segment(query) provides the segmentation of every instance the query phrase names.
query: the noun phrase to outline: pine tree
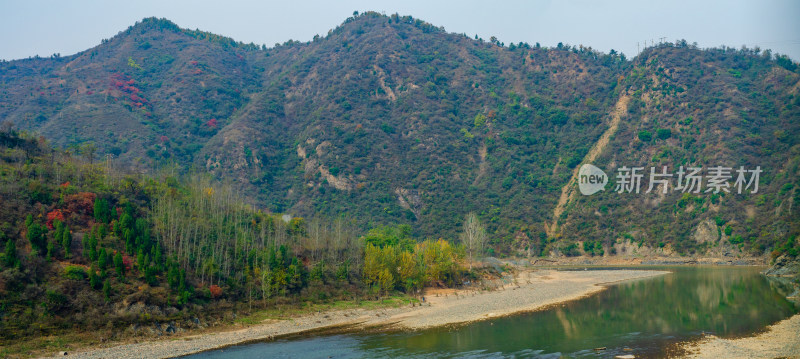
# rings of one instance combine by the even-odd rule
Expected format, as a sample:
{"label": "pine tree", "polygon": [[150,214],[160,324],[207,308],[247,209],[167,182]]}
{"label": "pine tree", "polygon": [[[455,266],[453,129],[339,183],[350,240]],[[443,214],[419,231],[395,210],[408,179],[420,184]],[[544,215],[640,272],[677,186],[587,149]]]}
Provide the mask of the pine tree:
{"label": "pine tree", "polygon": [[171,289],[177,289],[178,285],[179,275],[177,267],[173,264],[171,264],[169,269],[167,272],[167,282]]}
{"label": "pine tree", "polygon": [[98,197],[94,204],[94,214],[95,220],[101,223],[108,223],[111,218],[111,213],[109,208],[109,204],[107,200]]}
{"label": "pine tree", "polygon": [[155,244],[157,245],[153,245],[154,249],[150,252],[153,253],[153,263],[154,261],[156,267],[159,271],[163,270],[164,267],[162,265],[163,256],[159,245]]}
{"label": "pine tree", "polygon": [[117,252],[114,258],[114,263],[116,271],[118,275],[121,279],[124,278],[125,274],[125,267],[123,262],[123,258],[120,252]]}
{"label": "pine tree", "polygon": [[109,279],[107,279],[104,281],[103,288],[103,293],[107,301],[110,299],[111,293],[111,287]]}
{"label": "pine tree", "polygon": [[137,267],[141,273],[144,273],[146,263],[145,262],[145,257],[142,249],[140,248],[138,251],[136,259],[137,259]]}
{"label": "pine tree", "polygon": [[60,243],[63,235],[64,226],[62,222],[60,220],[56,219],[53,223],[54,229],[54,233],[53,237],[56,241]]}
{"label": "pine tree", "polygon": [[61,239],[60,237],[62,247],[64,248],[64,257],[68,259],[71,255],[72,236],[70,232],[68,227],[64,226],[63,229]]}
{"label": "pine tree", "polygon": [[7,267],[14,267],[18,265],[18,261],[17,257],[15,240],[9,239],[6,243],[4,254],[4,262]]}
{"label": "pine tree", "polygon": [[55,248],[54,245],[54,240],[49,240],[47,241],[46,252],[46,260],[51,260],[53,256]]}
{"label": "pine tree", "polygon": [[91,235],[89,238],[89,248],[88,255],[90,260],[95,261],[98,259],[97,244],[98,246],[98,237],[95,235]]}
{"label": "pine tree", "polygon": [[93,289],[97,289],[100,283],[101,278],[96,274],[96,270],[94,266],[93,265],[90,269],[89,278],[90,285]]}
{"label": "pine tree", "polygon": [[98,257],[98,266],[100,270],[104,270],[106,269],[108,264],[107,262],[108,258],[107,257],[107,253],[105,248],[101,248]]}
{"label": "pine tree", "polygon": [[158,281],[156,277],[156,270],[153,266],[148,266],[144,268],[144,272],[145,280],[149,285],[154,286],[158,285]]}

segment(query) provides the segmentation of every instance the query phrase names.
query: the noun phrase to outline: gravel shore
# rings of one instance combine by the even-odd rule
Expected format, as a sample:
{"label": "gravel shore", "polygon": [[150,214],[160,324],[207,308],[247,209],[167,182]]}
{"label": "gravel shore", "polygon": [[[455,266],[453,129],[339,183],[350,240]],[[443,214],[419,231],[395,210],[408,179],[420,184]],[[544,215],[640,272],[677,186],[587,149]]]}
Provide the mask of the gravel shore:
{"label": "gravel shore", "polygon": [[270,320],[244,329],[188,336],[101,348],[94,348],[74,353],[69,353],[69,357],[86,358],[170,358],[248,342],[273,339],[277,337],[339,327],[345,327],[353,331],[369,327],[397,327],[411,330],[487,319],[521,312],[537,310],[547,306],[579,298],[603,290],[602,284],[655,276],[670,273],[663,271],[637,270],[564,271],[540,270],[518,274],[515,281],[496,290],[487,292],[475,291],[432,290],[425,293],[426,303],[422,306],[371,310],[361,309],[339,310],[304,316],[288,320]]}
{"label": "gravel shore", "polygon": [[710,334],[698,342],[687,344],[684,349],[689,353],[689,358],[701,359],[738,358],[800,358],[800,315],[796,315],[768,327],[768,331],[751,337],[732,339],[723,339]]}

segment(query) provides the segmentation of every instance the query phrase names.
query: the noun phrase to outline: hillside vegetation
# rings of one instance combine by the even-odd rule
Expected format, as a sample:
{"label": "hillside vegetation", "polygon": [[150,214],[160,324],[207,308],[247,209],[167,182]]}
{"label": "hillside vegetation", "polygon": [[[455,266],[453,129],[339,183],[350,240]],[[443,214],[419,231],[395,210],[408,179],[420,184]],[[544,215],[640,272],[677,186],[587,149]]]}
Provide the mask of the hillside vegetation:
{"label": "hillside vegetation", "polygon": [[[599,255],[629,253],[644,247],[667,255],[761,256],[795,249],[798,226],[800,114],[798,108],[799,69],[790,59],[757,49],[700,49],[683,41],[659,44],[630,59],[613,51],[607,54],[580,46],[542,47],[535,43],[505,44],[453,33],[409,16],[385,16],[370,12],[347,19],[342,25],[308,42],[289,41],[270,47],[247,44],[200,31],[182,29],[167,20],[147,18],[96,47],[68,57],[29,59],[0,63],[0,117],[23,129],[41,134],[61,148],[77,148],[90,143],[97,148],[95,160],[111,154],[114,162],[141,173],[167,167],[182,173],[204,172],[240,191],[252,206],[270,212],[331,219],[344,212],[361,231],[386,225],[407,224],[413,238],[456,238],[464,216],[473,210],[486,223],[490,255]],[[658,167],[676,173],[680,166],[762,168],[758,193],[684,193],[678,190],[644,193],[650,178],[644,176],[642,194],[615,193],[617,167]],[[574,195],[556,212],[561,192],[575,191],[570,178],[594,146],[593,162],[611,177],[606,190],[591,196]],[[614,122],[615,129],[596,147]]]}
{"label": "hillside vegetation", "polygon": [[80,155],[50,147],[45,140],[7,129],[0,131],[0,245],[0,349],[0,356],[12,355],[27,339],[71,332],[96,331],[106,339],[136,334],[140,324],[170,323],[165,332],[202,327],[229,316],[258,309],[300,308],[315,304],[379,299],[400,291],[414,297],[423,286],[455,286],[474,276],[463,268],[463,247],[451,240],[413,241],[408,225],[379,227],[364,234],[354,232],[350,220],[340,216],[327,221],[264,212],[247,205],[228,187],[212,184],[203,176],[175,176],[165,171],[151,176],[124,174],[106,162],[93,161],[88,153]]}

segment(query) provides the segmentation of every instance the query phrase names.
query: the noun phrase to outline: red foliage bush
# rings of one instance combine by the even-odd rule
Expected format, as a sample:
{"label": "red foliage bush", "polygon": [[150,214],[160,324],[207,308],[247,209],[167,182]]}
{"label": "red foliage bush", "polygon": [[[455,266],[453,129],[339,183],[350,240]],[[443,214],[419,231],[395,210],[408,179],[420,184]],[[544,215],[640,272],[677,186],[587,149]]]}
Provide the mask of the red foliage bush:
{"label": "red foliage bush", "polygon": [[122,256],[123,262],[123,264],[125,268],[126,272],[130,272],[133,266],[133,258],[127,255],[122,254],[124,255]]}
{"label": "red foliage bush", "polygon": [[46,224],[47,228],[52,230],[53,228],[53,222],[56,220],[63,222],[65,221],[65,217],[60,209],[56,209],[46,214],[47,219]]}
{"label": "red foliage bush", "polygon": [[[112,75],[110,82],[113,88],[115,88],[124,95],[127,94],[130,100],[130,105],[141,108],[146,104],[148,104],[148,100],[141,95],[141,90],[135,86],[135,80],[129,78],[129,76],[118,73]],[[112,95],[115,101],[119,93]],[[108,92],[111,92],[111,87]]]}
{"label": "red foliage bush", "polygon": [[209,127],[216,128],[217,126],[217,120],[212,118],[212,119],[206,122],[206,125]]}
{"label": "red foliage bush", "polygon": [[209,288],[212,298],[217,298],[221,296],[222,294],[222,288],[217,285],[211,285]]}
{"label": "red foliage bush", "polygon": [[76,194],[67,195],[64,199],[65,206],[67,212],[77,213],[89,215],[93,215],[94,205],[94,201],[96,197],[96,194],[88,192],[80,192]]}

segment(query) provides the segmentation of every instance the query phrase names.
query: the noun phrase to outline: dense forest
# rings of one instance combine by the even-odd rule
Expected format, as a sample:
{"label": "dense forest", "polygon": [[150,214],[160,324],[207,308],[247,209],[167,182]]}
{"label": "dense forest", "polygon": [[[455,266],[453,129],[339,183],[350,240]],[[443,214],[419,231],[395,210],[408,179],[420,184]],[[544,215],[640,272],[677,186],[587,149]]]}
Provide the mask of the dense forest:
{"label": "dense forest", "polygon": [[[108,160],[132,173],[159,173],[169,167],[176,175],[193,177],[174,191],[184,197],[163,198],[127,215],[152,225],[142,256],[156,255],[149,241],[161,243],[161,255],[215,283],[229,274],[257,276],[235,266],[251,257],[226,257],[226,248],[258,252],[273,242],[251,247],[239,244],[286,225],[289,235],[313,238],[315,225],[333,233],[338,226],[363,232],[384,226],[407,225],[405,233],[416,240],[458,237],[464,217],[472,211],[486,224],[489,255],[621,255],[644,247],[666,255],[767,256],[792,250],[799,232],[800,113],[798,109],[800,67],[789,58],[760,49],[700,48],[684,40],[658,43],[634,57],[565,44],[549,48],[534,42],[510,44],[451,32],[411,16],[358,13],[327,33],[305,42],[292,40],[272,46],[246,44],[215,34],[181,28],[166,19],[147,18],[95,47],[74,55],[0,62],[0,117],[73,152],[90,145],[96,161]],[[665,167],[674,174],[680,166],[763,168],[758,193],[685,193],[681,191],[622,194],[614,192],[617,167]],[[573,172],[587,161],[601,167],[611,178],[606,190],[591,196],[559,196],[574,191]],[[304,255],[332,269],[356,255],[337,244]],[[327,222],[303,221],[304,234],[264,213],[285,213],[304,218],[327,218]],[[207,248],[214,260],[205,264],[194,252]],[[245,219],[247,223],[224,229],[211,226]],[[193,236],[187,247],[173,247],[189,232]],[[199,223],[193,211],[213,218]],[[279,247],[284,239],[266,236]],[[135,241],[129,247],[138,254],[140,243]],[[229,193],[243,193],[244,204]],[[263,211],[251,216],[247,205]],[[143,235],[132,227],[133,238]],[[212,187],[213,197],[202,197]]]}
{"label": "dense forest", "polygon": [[71,328],[121,330],[131,324],[220,316],[238,308],[270,308],[345,300],[373,300],[399,291],[414,297],[422,286],[455,286],[474,275],[464,267],[464,247],[453,239],[415,241],[408,225],[382,226],[363,233],[355,232],[351,220],[346,217],[307,219],[263,211],[243,202],[229,187],[211,183],[207,176],[183,176],[167,169],[151,175],[131,174],[119,170],[109,161],[97,161],[92,146],[84,146],[77,152],[52,148],[43,137],[36,138],[5,125],[0,134],[0,287],[0,343],[26,337],[53,334]]}

